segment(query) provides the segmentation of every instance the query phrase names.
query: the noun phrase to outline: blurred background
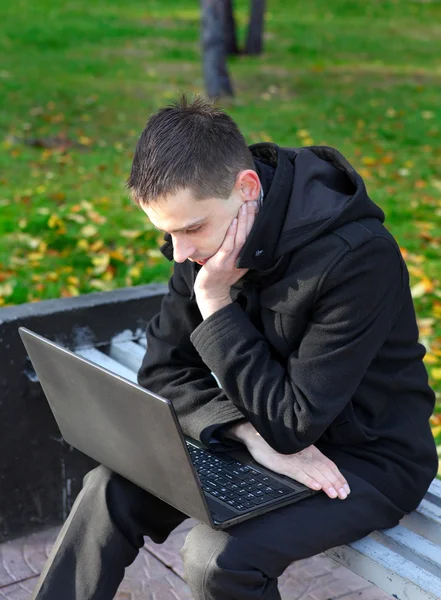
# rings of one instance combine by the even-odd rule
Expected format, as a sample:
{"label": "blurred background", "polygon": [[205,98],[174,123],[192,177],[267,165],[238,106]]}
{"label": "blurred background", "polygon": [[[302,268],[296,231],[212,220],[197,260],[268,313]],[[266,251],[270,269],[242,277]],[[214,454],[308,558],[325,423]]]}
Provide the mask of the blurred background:
{"label": "blurred background", "polygon": [[135,144],[150,114],[185,92],[219,96],[217,102],[236,120],[249,143],[272,141],[282,146],[325,144],[338,148],[364,177],[371,197],[386,212],[386,225],[398,241],[409,269],[421,340],[427,350],[425,361],[438,403],[431,427],[441,450],[441,101],[441,2],[437,0],[333,0],[266,0],[237,0],[231,4],[220,0],[129,0],[120,3],[114,0],[22,0],[0,3],[0,307],[166,280],[172,267],[157,250],[161,241],[143,214],[129,199],[125,188]]}

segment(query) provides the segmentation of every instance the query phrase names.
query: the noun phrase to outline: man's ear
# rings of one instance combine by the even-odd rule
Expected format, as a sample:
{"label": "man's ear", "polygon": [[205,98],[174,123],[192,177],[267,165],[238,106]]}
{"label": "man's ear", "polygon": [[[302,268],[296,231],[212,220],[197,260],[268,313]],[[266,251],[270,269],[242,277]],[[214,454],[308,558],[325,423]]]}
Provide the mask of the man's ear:
{"label": "man's ear", "polygon": [[261,184],[258,176],[256,172],[252,170],[248,169],[241,172],[238,178],[239,188],[242,195],[246,201],[251,201],[256,200],[259,196]]}

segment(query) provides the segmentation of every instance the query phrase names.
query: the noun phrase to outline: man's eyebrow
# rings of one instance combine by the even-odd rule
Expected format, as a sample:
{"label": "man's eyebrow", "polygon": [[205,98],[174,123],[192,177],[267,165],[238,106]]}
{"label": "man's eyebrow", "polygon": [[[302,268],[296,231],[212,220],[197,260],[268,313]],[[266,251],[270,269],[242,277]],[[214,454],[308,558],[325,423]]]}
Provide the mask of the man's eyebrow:
{"label": "man's eyebrow", "polygon": [[[181,228],[167,232],[171,234],[178,233],[185,230],[190,229],[195,226],[201,224],[206,221],[206,217],[202,218],[187,224]],[[152,226],[159,231],[163,231],[154,225]]]}

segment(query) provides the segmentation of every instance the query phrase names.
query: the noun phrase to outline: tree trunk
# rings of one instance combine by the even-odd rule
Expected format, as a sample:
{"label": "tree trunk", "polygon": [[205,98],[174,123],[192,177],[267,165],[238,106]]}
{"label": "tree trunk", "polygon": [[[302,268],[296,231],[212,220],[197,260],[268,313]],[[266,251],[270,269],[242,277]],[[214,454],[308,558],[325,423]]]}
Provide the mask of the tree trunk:
{"label": "tree trunk", "polygon": [[263,34],[264,24],[265,0],[251,0],[251,12],[246,43],[244,52],[247,54],[254,55],[261,54],[263,50]]}
{"label": "tree trunk", "polygon": [[234,96],[233,90],[227,70],[224,32],[225,28],[224,23],[224,0],[201,0],[202,10],[201,35],[203,58],[203,67],[205,84],[207,95],[211,98],[215,98],[223,96]]}
{"label": "tree trunk", "polygon": [[236,28],[233,9],[233,0],[221,0],[223,7],[224,14],[223,18],[224,28],[225,50],[227,55],[236,55],[240,53],[237,43]]}

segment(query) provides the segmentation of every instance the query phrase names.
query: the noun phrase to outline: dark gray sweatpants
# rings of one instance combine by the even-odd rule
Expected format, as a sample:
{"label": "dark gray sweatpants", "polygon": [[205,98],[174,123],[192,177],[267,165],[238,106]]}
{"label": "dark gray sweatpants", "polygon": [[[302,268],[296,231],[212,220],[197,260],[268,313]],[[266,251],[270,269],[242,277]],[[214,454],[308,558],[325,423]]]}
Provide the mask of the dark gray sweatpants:
{"label": "dark gray sweatpants", "polygon": [[[185,572],[185,578],[196,600],[281,600],[276,580],[292,562],[318,554],[326,549],[358,539],[375,530],[396,525],[404,513],[374,487],[359,477],[343,470],[352,491],[346,500],[330,499],[323,492],[297,503],[249,520],[224,531],[216,531],[200,523],[190,531],[181,550]],[[105,467],[100,466],[86,475],[84,485],[58,537],[32,597],[41,600],[109,600],[114,598],[127,566],[133,562],[144,543],[143,536],[147,536],[157,543],[163,543],[171,531],[188,517]]]}

